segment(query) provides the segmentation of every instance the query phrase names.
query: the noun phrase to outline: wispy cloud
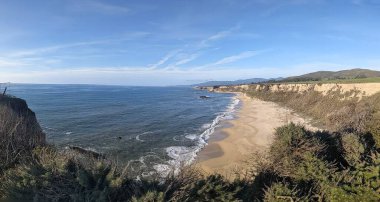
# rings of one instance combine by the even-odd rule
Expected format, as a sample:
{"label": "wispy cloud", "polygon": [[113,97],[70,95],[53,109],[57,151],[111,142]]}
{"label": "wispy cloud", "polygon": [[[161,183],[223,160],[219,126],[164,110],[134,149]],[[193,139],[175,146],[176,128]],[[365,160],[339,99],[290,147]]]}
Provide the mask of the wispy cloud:
{"label": "wispy cloud", "polygon": [[164,56],[157,62],[155,64],[149,65],[148,66],[149,69],[156,69],[167,63],[168,61],[172,60],[172,62],[163,67],[162,68],[166,70],[175,69],[179,67],[177,66],[183,65],[195,60],[196,59],[201,55],[204,49],[209,47],[211,43],[222,39],[225,38],[230,35],[235,30],[239,28],[239,26],[234,26],[232,28],[218,32],[202,40],[198,43],[195,44],[197,45],[187,45],[180,49],[178,49],[171,51]]}
{"label": "wispy cloud", "polygon": [[72,8],[76,11],[83,11],[94,12],[104,14],[126,14],[132,11],[125,5],[120,5],[112,4],[108,2],[97,0],[78,0],[73,2]]}
{"label": "wispy cloud", "polygon": [[206,69],[207,68],[219,66],[232,63],[237,61],[253,57],[265,51],[244,51],[246,52],[238,53],[240,54],[225,57],[215,62],[208,64],[200,66],[191,69],[197,70],[204,69]]}
{"label": "wispy cloud", "polygon": [[197,54],[193,54],[189,55],[186,57],[182,59],[177,61],[174,65],[177,66],[181,65],[186,64],[194,60],[199,57],[199,53],[195,53]]}
{"label": "wispy cloud", "polygon": [[102,44],[110,42],[109,40],[101,40],[99,41],[93,41],[81,42],[65,44],[58,45],[46,47],[18,51],[8,54],[9,57],[22,57],[33,56],[42,54],[50,52],[54,52],[60,50],[60,49],[73,48],[83,46],[87,46],[99,44]]}
{"label": "wispy cloud", "polygon": [[221,65],[231,63],[240,60],[248,58],[255,56],[260,52],[257,51],[245,51],[247,52],[243,52],[237,55],[233,55],[233,56],[226,57],[214,63],[213,62],[213,66]]}
{"label": "wispy cloud", "polygon": [[22,62],[13,60],[6,59],[4,58],[0,58],[0,68],[4,68],[13,67],[25,66],[26,64]]}
{"label": "wispy cloud", "polygon": [[211,68],[201,69],[180,69],[176,68],[160,69],[156,69],[152,70],[143,66],[105,67],[98,67],[94,66],[75,68],[66,68],[52,69],[48,71],[33,70],[23,71],[10,71],[0,75],[0,81],[9,81],[21,83],[23,82],[34,83],[40,83],[42,80],[45,83],[79,83],[130,85],[173,85],[184,84],[184,81],[189,84],[193,84],[203,80],[231,80],[253,78],[257,77],[265,78],[282,77],[298,75],[317,70],[338,70],[350,68],[356,68],[345,64],[338,64],[327,62],[318,62],[320,63],[298,64],[292,65],[279,68],[279,67],[240,68],[236,66],[220,69]]}
{"label": "wispy cloud", "polygon": [[120,42],[124,41],[131,40],[149,35],[149,33],[145,32],[130,32],[132,33],[127,33],[122,36],[118,38],[113,38],[98,40],[86,41],[61,44],[51,46],[32,49],[14,51],[6,55],[9,57],[27,57],[32,56],[41,55],[45,53],[55,52],[62,49],[66,49],[73,48],[89,46],[105,44],[111,44],[116,42]]}
{"label": "wispy cloud", "polygon": [[154,64],[148,66],[148,69],[152,69],[151,70],[159,68],[160,66],[164,64],[169,60],[175,56],[175,55],[181,51],[182,50],[174,50],[168,53],[157,62]]}
{"label": "wispy cloud", "polygon": [[[38,68],[48,68],[53,66],[59,66],[60,63],[64,63],[65,59],[69,58],[75,58],[75,53],[78,53],[78,50],[90,50],[99,45],[110,45],[118,43],[143,37],[150,33],[144,32],[130,32],[124,34],[120,37],[97,40],[77,42],[63,44],[59,44],[50,46],[42,47],[31,49],[17,50],[6,52],[0,54],[0,68],[12,68],[17,67],[18,69],[23,68],[29,67]],[[71,50],[69,56],[67,52],[61,52],[66,49]]]}
{"label": "wispy cloud", "polygon": [[209,46],[209,43],[222,39],[230,35],[231,35],[232,32],[240,28],[240,26],[235,26],[227,30],[221,31],[211,36],[206,39],[202,40],[199,44],[200,47],[205,47]]}
{"label": "wispy cloud", "polygon": [[33,68],[37,67],[41,68],[50,66],[56,64],[60,62],[60,60],[56,59],[50,59],[34,57],[35,58],[24,58],[20,59],[16,58],[0,58],[0,67],[2,70],[6,69],[11,70],[15,70],[16,67],[19,71],[20,70],[24,68]]}
{"label": "wispy cloud", "polygon": [[66,49],[75,51],[79,48],[88,48],[97,47],[98,45],[111,44],[126,40],[134,39],[137,37],[145,36],[150,33],[137,32],[134,34],[128,34],[122,37],[105,39],[101,40],[83,41],[71,43],[61,44],[33,49],[19,50],[6,54],[4,58],[0,58],[0,67],[19,67],[22,69],[29,70],[26,72],[35,72],[29,67],[40,66],[39,74],[50,72],[57,72],[64,72],[65,74],[78,73],[98,73],[117,74],[117,72],[125,74],[129,73],[138,74],[148,74],[161,73],[170,74],[170,72],[174,74],[185,74],[191,72],[192,74],[196,71],[208,71],[206,67],[213,67],[228,64],[247,58],[255,56],[259,52],[255,51],[246,51],[239,54],[226,57],[210,64],[202,65],[202,68],[195,69],[191,68],[183,68],[183,66],[196,60],[202,55],[209,51],[212,43],[231,36],[235,30],[239,29],[239,25],[232,28],[218,32],[196,43],[188,44],[173,50],[162,56],[156,63],[135,67],[89,67],[79,66],[76,68],[72,68],[62,67],[65,63],[58,60],[54,60],[54,58],[63,59],[58,56],[65,56],[66,52],[61,52],[61,50]]}

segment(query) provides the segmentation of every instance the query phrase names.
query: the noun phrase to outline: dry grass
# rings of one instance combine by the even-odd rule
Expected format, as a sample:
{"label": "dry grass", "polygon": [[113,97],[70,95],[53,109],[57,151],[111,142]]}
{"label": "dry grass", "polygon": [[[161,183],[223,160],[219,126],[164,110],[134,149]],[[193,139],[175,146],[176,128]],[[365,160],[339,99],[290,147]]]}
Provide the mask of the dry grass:
{"label": "dry grass", "polygon": [[[27,110],[21,111],[17,107],[21,106],[13,106],[8,102],[3,100],[6,99],[3,97],[0,101],[0,148],[2,148],[2,152],[0,154],[0,161],[3,162],[0,166],[0,171],[5,168],[10,166],[19,160],[23,157],[29,156],[31,150],[37,146],[45,144],[45,136],[42,131],[33,113],[25,106]],[[7,98],[10,99],[16,99],[14,98]]]}

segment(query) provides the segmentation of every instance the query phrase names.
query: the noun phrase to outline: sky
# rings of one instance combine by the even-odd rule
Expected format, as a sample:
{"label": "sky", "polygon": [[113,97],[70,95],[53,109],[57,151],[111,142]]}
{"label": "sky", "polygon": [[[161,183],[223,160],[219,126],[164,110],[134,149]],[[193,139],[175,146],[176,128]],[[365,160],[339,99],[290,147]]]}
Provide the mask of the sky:
{"label": "sky", "polygon": [[191,84],[214,80],[230,80],[254,78],[271,78],[291,76],[321,70],[337,70],[357,68],[365,68],[380,70],[380,1],[374,0],[140,0],[0,0],[0,82],[64,84],[94,84],[156,86]]}

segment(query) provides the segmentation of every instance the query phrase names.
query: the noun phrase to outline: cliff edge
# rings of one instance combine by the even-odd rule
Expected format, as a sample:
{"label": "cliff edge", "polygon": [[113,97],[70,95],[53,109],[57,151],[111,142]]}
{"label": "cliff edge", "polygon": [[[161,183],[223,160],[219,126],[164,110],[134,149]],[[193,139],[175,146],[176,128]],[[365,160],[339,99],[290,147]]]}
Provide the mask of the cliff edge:
{"label": "cliff edge", "polygon": [[23,154],[27,153],[37,146],[41,146],[46,144],[46,139],[45,135],[40,126],[36,118],[35,114],[28,106],[25,100],[6,95],[0,95],[0,148],[2,148],[2,151],[0,155],[0,159],[5,165],[9,165],[17,161],[19,156]]}
{"label": "cliff edge", "polygon": [[380,83],[359,83],[345,84],[335,83],[315,84],[301,83],[297,84],[285,83],[278,83],[276,84],[260,84],[242,85],[220,86],[200,87],[200,89],[207,90],[213,92],[228,92],[235,91],[239,92],[244,91],[258,91],[281,92],[290,92],[303,93],[313,91],[319,92],[323,94],[323,95],[327,95],[333,92],[337,92],[343,95],[347,98],[357,97],[360,98],[373,95],[380,92]]}

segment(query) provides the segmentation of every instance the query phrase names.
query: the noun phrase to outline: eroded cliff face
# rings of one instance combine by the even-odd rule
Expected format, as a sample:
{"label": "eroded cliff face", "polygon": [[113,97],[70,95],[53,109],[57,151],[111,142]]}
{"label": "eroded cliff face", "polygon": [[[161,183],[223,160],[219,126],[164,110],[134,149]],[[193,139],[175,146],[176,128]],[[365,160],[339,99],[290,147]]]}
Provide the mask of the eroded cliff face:
{"label": "eroded cliff face", "polygon": [[0,95],[0,150],[1,148],[0,160],[4,163],[15,161],[20,154],[24,152],[28,152],[37,146],[46,145],[46,140],[45,135],[42,130],[37,120],[34,112],[28,108],[27,104],[24,100],[17,98],[6,96]]}
{"label": "eroded cliff face", "polygon": [[260,91],[283,92],[293,92],[302,93],[310,91],[314,91],[322,93],[324,95],[334,92],[336,92],[346,96],[347,98],[354,97],[362,98],[364,96],[370,96],[380,92],[380,83],[366,83],[346,84],[328,83],[326,84],[258,84],[244,85],[226,86],[200,87],[202,89],[214,92],[220,92],[243,91]]}

